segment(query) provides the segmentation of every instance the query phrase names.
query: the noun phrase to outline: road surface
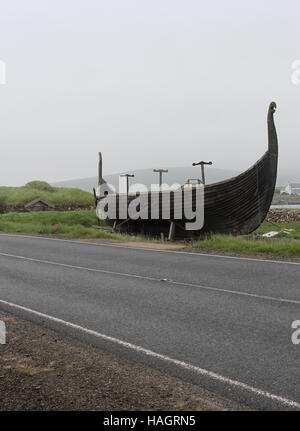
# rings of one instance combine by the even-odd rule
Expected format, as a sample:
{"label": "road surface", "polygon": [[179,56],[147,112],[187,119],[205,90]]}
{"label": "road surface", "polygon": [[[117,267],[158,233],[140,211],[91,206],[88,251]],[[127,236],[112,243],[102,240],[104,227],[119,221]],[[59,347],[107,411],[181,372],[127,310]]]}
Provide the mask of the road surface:
{"label": "road surface", "polygon": [[108,244],[96,244],[4,234],[0,234],[0,307],[81,338],[100,346],[160,369],[202,386],[232,400],[246,403],[250,408],[267,409],[300,409],[300,345],[294,345],[291,340],[293,321],[300,320],[300,264],[272,262],[251,259],[231,258],[170,251],[154,251]]}

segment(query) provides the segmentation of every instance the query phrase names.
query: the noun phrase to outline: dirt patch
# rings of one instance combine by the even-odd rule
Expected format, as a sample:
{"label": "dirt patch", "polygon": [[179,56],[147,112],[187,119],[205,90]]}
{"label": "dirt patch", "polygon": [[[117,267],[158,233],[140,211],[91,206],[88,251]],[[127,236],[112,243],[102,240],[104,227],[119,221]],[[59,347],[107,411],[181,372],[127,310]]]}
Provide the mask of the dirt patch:
{"label": "dirt patch", "polygon": [[291,256],[270,254],[266,253],[256,253],[236,252],[229,250],[205,249],[203,250],[199,248],[195,248],[191,249],[186,248],[185,251],[189,251],[196,254],[216,256],[225,257],[241,258],[248,259],[254,259],[268,261],[285,262],[300,263],[300,258]]}
{"label": "dirt patch", "polygon": [[140,242],[127,242],[119,240],[97,239],[92,238],[88,239],[78,239],[73,241],[92,243],[98,245],[107,245],[107,244],[124,246],[137,249],[141,249],[173,251],[180,251],[195,254],[211,255],[215,256],[244,258],[264,260],[279,261],[300,263],[300,258],[291,256],[270,254],[266,253],[253,253],[239,252],[227,250],[192,248],[188,243],[168,243],[166,244],[162,243]]}
{"label": "dirt patch", "polygon": [[0,410],[238,410],[244,409],[243,406],[224,400],[194,385],[189,384],[160,372],[112,354],[65,336],[60,335],[53,331],[0,311],[0,320],[5,321],[7,328],[7,345],[0,345]]}
{"label": "dirt patch", "polygon": [[87,242],[101,245],[102,244],[111,244],[120,245],[128,247],[158,250],[184,250],[186,244],[182,243],[157,243],[149,241],[133,241],[115,240],[96,238],[91,238],[87,239],[78,239],[78,241]]}

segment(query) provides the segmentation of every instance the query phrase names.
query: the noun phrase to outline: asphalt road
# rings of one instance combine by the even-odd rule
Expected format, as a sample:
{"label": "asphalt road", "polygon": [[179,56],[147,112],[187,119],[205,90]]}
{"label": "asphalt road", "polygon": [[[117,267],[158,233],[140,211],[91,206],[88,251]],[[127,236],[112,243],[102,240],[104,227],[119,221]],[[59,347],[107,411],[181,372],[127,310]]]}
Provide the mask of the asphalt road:
{"label": "asphalt road", "polygon": [[279,263],[246,259],[218,257],[176,252],[143,250],[111,245],[94,245],[85,243],[0,234],[0,307],[35,320],[93,343],[161,369],[202,386],[232,400],[243,402],[253,408],[264,409],[300,409],[300,345],[292,345],[292,321],[300,320],[300,264]]}

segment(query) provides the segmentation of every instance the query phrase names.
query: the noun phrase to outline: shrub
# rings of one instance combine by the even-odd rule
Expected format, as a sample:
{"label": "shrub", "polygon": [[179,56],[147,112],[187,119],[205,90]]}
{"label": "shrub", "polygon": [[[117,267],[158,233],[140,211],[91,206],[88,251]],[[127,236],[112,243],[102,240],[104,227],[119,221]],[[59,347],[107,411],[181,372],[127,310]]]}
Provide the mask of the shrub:
{"label": "shrub", "polygon": [[44,181],[31,181],[26,184],[25,187],[32,189],[44,191],[53,192],[54,190],[54,189],[51,185]]}

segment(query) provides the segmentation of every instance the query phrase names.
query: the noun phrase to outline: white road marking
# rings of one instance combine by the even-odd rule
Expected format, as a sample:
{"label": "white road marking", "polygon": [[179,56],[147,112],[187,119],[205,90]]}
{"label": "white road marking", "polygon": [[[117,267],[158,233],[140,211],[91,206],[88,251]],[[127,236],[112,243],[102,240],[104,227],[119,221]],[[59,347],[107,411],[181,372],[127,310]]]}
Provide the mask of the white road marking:
{"label": "white road marking", "polygon": [[263,397],[279,403],[291,408],[295,408],[300,409],[300,403],[271,393],[267,391],[253,387],[244,383],[221,375],[216,373],[167,356],[142,347],[98,332],[64,320],[50,315],[45,314],[35,310],[16,304],[2,300],[0,300],[0,304],[2,304],[13,309],[17,309],[40,317],[47,320],[64,325],[68,327],[96,337],[119,345],[126,348],[153,358],[161,360],[177,366],[181,368],[212,379],[219,382],[250,392],[260,397]]}
{"label": "white road marking", "polygon": [[150,277],[132,274],[116,272],[102,269],[92,268],[57,262],[52,261],[44,260],[22,256],[10,254],[0,252],[0,256],[8,257],[26,261],[40,263],[50,265],[63,267],[67,268],[87,271],[107,274],[127,277],[143,279],[153,281],[159,281],[159,279],[157,278]]}
{"label": "white road marking", "polygon": [[265,295],[261,295],[248,292],[238,291],[213,287],[190,283],[171,280],[152,277],[134,274],[124,273],[101,269],[80,266],[58,262],[51,261],[10,254],[0,252],[0,256],[26,261],[67,268],[86,271],[106,274],[124,277],[139,279],[157,282],[163,282],[167,284],[181,286],[186,286],[200,289],[205,290],[243,296],[272,301],[283,303],[289,303],[293,304],[300,305],[300,300],[269,296]]}
{"label": "white road marking", "polygon": [[296,262],[279,260],[265,259],[236,256],[216,254],[194,252],[190,252],[182,250],[168,250],[151,248],[137,247],[124,245],[120,244],[106,243],[98,243],[87,241],[74,240],[58,238],[53,238],[49,237],[28,235],[20,234],[16,234],[0,233],[0,236],[16,237],[20,237],[41,240],[53,241],[57,241],[71,243],[81,245],[90,245],[98,247],[108,247],[117,248],[130,249],[138,251],[139,250],[149,252],[151,252],[181,254],[204,257],[218,258],[238,260],[259,262],[275,264],[300,265],[300,262]]}

